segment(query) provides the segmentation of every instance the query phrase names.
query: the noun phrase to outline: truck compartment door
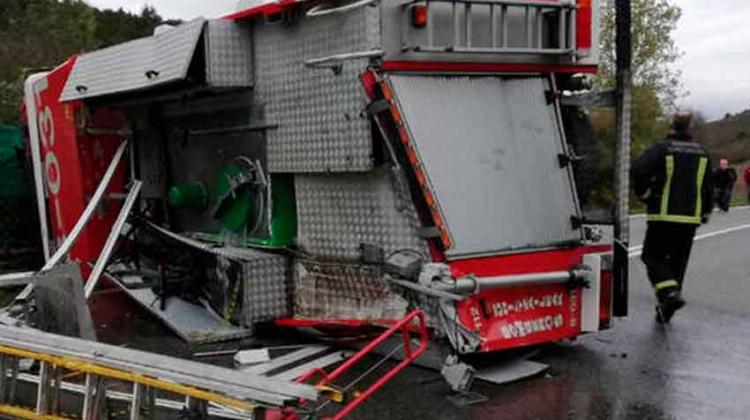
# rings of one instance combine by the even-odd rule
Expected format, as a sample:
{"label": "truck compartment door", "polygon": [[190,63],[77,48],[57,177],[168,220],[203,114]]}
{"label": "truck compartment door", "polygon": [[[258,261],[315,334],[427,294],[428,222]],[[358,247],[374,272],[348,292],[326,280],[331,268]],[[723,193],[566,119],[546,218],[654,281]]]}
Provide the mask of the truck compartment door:
{"label": "truck compartment door", "polygon": [[158,30],[155,35],[134,40],[81,55],[77,60],[61,95],[61,101],[67,101],[100,97],[109,95],[141,93],[171,84],[181,83],[200,84],[215,88],[248,87],[253,85],[252,50],[252,39],[249,26],[225,20],[206,20],[199,18],[175,27]]}
{"label": "truck compartment door", "polygon": [[567,152],[554,102],[549,101],[546,92],[551,89],[549,80],[542,76],[509,78],[489,77],[389,75],[386,82],[386,98],[390,99],[406,150],[442,238],[448,260],[504,252],[547,248],[580,241],[582,233],[571,220],[579,212],[569,166],[560,165],[560,155]]}

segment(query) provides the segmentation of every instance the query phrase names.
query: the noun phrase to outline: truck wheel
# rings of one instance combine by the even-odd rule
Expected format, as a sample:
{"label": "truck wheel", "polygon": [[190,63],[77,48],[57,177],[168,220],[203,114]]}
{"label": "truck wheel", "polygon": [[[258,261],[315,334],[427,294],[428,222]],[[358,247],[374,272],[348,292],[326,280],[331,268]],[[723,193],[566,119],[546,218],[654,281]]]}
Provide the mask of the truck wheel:
{"label": "truck wheel", "polygon": [[570,152],[583,159],[573,163],[574,178],[578,197],[582,207],[588,204],[592,193],[597,185],[597,179],[599,172],[601,154],[594,129],[588,114],[583,108],[575,106],[563,106],[561,114],[567,142]]}

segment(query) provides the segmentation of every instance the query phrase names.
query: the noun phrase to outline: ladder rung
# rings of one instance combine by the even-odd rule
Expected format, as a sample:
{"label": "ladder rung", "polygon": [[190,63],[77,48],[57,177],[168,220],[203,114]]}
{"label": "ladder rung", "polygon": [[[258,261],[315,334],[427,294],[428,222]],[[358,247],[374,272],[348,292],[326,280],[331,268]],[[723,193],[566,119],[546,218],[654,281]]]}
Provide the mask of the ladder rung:
{"label": "ladder rung", "polygon": [[[574,7],[568,11],[569,17],[569,28],[573,28],[574,31],[577,26],[577,11]],[[569,34],[569,41],[568,48],[575,50],[577,47],[576,36],[570,29],[566,32]]]}
{"label": "ladder rung", "polygon": [[426,10],[425,11],[427,20],[426,24],[427,38],[427,45],[431,47],[434,45],[434,29],[432,21],[431,12],[432,8],[431,7],[431,1],[426,1],[425,6]]}
{"label": "ladder rung", "polygon": [[0,358],[0,404],[4,404],[6,401],[5,396],[7,392],[8,388],[8,360],[9,356],[2,355]]}
{"label": "ladder rung", "polygon": [[130,420],[140,420],[141,411],[144,391],[144,386],[138,383],[133,383],[133,398],[131,403],[130,414]]}
{"label": "ladder rung", "polygon": [[493,48],[497,48],[497,35],[498,37],[497,23],[496,10],[495,5],[490,5],[490,17],[491,27],[490,31],[491,41],[491,45]]}
{"label": "ladder rung", "polygon": [[502,48],[508,48],[508,35],[507,14],[508,8],[505,4],[501,8],[501,17],[502,39]]}
{"label": "ladder rung", "polygon": [[39,415],[43,415],[48,414],[49,407],[48,405],[49,401],[50,383],[50,367],[48,363],[44,361],[40,363],[40,372],[39,370],[40,381],[37,390],[36,413]]}
{"label": "ladder rung", "polygon": [[106,378],[102,377],[103,376],[87,374],[86,385],[84,396],[84,407],[82,415],[84,420],[96,420],[101,418],[101,414],[105,411],[107,401],[106,400]]}
{"label": "ladder rung", "polygon": [[460,46],[460,20],[458,11],[458,7],[456,2],[452,3],[453,23],[453,46],[456,47]]}
{"label": "ladder rung", "polygon": [[464,10],[465,32],[465,43],[466,47],[471,47],[472,31],[472,7],[471,3],[466,2],[468,3],[464,3]]}
{"label": "ladder rung", "polygon": [[206,401],[192,398],[192,397],[187,396],[185,403],[186,408],[191,416],[196,416],[199,418],[208,418],[208,405]]}
{"label": "ladder rung", "polygon": [[16,357],[10,357],[11,373],[11,377],[10,384],[7,396],[7,401],[13,401],[15,398],[18,380],[20,359]]}
{"label": "ladder rung", "polygon": [[544,20],[543,17],[542,8],[536,8],[536,34],[537,40],[536,47],[542,50],[543,46],[543,24]]}
{"label": "ladder rung", "polygon": [[559,48],[564,48],[567,46],[567,42],[566,37],[567,39],[566,16],[566,11],[562,9],[559,12],[558,22],[559,28],[559,35],[558,33],[559,40],[558,44]]}
{"label": "ladder rung", "polygon": [[525,10],[525,18],[526,40],[526,48],[532,48],[533,46],[532,42],[533,42],[532,22],[531,7],[526,5]]}

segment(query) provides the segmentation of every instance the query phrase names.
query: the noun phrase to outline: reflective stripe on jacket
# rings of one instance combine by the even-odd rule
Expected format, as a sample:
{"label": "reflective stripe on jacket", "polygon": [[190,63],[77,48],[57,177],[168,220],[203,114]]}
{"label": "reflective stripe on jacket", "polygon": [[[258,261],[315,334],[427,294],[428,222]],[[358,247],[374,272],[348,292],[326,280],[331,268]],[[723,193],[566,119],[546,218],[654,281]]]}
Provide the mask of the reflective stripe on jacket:
{"label": "reflective stripe on jacket", "polygon": [[702,216],[711,213],[713,204],[713,189],[711,179],[711,164],[709,154],[701,144],[695,142],[687,135],[670,137],[661,141],[646,151],[643,155],[633,162],[631,173],[635,193],[647,204],[648,220],[653,221],[694,224],[700,224]]}

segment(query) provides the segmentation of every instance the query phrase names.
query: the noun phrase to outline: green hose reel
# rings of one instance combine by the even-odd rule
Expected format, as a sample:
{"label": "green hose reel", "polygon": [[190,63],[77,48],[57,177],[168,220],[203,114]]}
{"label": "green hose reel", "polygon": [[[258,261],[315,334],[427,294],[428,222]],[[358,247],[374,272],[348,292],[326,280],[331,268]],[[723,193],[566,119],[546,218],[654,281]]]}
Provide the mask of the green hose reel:
{"label": "green hose reel", "polygon": [[208,203],[208,195],[205,186],[200,182],[191,182],[173,186],[168,193],[168,202],[171,207],[176,208],[191,208],[199,211],[205,209]]}
{"label": "green hose reel", "polygon": [[234,164],[230,164],[223,167],[220,171],[216,181],[214,193],[214,199],[217,204],[217,208],[214,214],[218,219],[223,227],[230,231],[237,232],[244,228],[249,221],[252,210],[252,193],[248,187],[237,186],[239,185],[234,181],[242,178],[243,172],[241,168]]}
{"label": "green hose reel", "polygon": [[[170,206],[174,208],[188,208],[203,213],[210,205],[213,218],[219,221],[222,230],[244,237],[248,244],[272,247],[284,247],[294,244],[296,235],[296,203],[294,197],[294,181],[291,175],[274,175],[270,180],[259,183],[243,162],[237,161],[224,166],[219,170],[211,193],[202,182],[190,182],[173,186],[170,190],[167,199]],[[255,232],[259,226],[268,226],[259,232]]]}

